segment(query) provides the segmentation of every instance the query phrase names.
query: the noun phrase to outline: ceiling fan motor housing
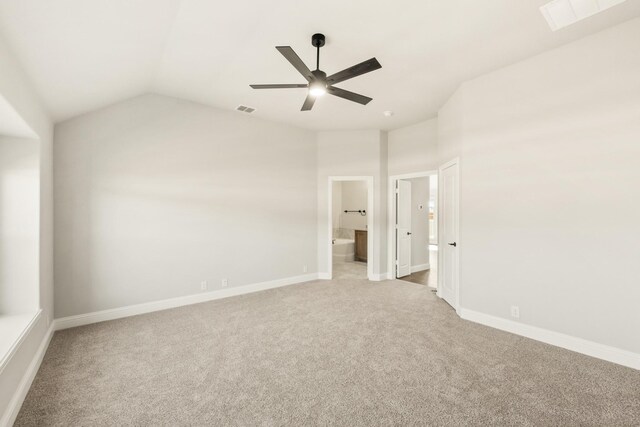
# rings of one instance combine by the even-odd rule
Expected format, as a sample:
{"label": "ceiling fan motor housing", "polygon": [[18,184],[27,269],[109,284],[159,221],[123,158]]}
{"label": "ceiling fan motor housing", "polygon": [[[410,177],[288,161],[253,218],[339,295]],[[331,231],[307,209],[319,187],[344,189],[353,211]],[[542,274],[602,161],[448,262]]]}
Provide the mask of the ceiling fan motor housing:
{"label": "ceiling fan motor housing", "polygon": [[314,70],[310,72],[314,75],[315,81],[321,81],[326,83],[326,73],[320,70]]}

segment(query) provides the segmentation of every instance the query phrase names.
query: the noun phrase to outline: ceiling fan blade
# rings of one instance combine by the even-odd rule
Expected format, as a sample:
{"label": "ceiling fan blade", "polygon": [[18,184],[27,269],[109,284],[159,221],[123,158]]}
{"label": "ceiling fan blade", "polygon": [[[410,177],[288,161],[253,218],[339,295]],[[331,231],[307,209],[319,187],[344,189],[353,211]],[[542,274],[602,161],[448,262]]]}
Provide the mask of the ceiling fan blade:
{"label": "ceiling fan blade", "polygon": [[301,109],[301,111],[307,111],[311,110],[315,102],[316,98],[317,97],[310,95],[312,94],[308,94],[307,98],[305,100],[303,105]]}
{"label": "ceiling fan blade", "polygon": [[306,84],[252,84],[249,86],[255,89],[272,89],[293,88],[306,88],[309,86]]}
{"label": "ceiling fan blade", "polygon": [[352,92],[342,89],[335,87],[329,86],[326,91],[330,94],[364,105],[368,104],[373,98],[368,97]]}
{"label": "ceiling fan blade", "polygon": [[332,75],[327,78],[327,84],[335,84],[352,78],[360,75],[382,68],[381,64],[378,62],[376,58],[372,58],[368,60],[348,68]]}
{"label": "ceiling fan blade", "polygon": [[304,63],[290,46],[276,46],[276,48],[296,69],[304,76],[307,81],[313,81],[314,77],[310,70]]}

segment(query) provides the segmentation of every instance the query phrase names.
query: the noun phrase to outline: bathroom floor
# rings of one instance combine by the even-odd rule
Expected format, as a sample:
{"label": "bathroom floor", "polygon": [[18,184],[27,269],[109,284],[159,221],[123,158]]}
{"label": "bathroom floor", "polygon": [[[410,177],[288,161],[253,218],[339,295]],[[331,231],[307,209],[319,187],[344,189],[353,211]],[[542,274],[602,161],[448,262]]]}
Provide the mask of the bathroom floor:
{"label": "bathroom floor", "polygon": [[333,279],[367,279],[367,263],[358,262],[354,261],[355,262],[337,262],[333,264]]}

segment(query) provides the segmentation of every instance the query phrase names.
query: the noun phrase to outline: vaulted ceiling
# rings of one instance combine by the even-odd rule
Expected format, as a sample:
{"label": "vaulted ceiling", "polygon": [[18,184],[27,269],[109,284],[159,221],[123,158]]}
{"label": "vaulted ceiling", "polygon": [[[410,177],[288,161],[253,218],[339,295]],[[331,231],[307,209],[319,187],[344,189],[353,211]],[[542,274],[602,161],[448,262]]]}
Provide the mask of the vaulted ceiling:
{"label": "vaulted ceiling", "polygon": [[[392,129],[434,117],[441,106],[463,81],[510,64],[640,15],[640,0],[630,0],[572,26],[552,33],[538,8],[548,0],[397,0],[384,2],[376,0],[326,0],[319,2],[293,0],[259,1],[163,0],[0,0],[0,36],[5,38],[23,65],[56,122],[150,91],[186,99],[232,111],[239,103],[257,108],[253,115],[310,129]],[[321,68],[330,74],[375,56],[384,68],[336,86],[375,98],[367,107],[330,96],[319,99],[311,112],[300,112],[306,89],[256,91],[249,88],[249,83],[305,83],[303,79],[274,47],[278,45],[291,45],[311,69],[316,53],[309,40],[314,32],[326,33],[327,43],[321,54]],[[381,113],[390,109],[396,114],[388,119]]]}

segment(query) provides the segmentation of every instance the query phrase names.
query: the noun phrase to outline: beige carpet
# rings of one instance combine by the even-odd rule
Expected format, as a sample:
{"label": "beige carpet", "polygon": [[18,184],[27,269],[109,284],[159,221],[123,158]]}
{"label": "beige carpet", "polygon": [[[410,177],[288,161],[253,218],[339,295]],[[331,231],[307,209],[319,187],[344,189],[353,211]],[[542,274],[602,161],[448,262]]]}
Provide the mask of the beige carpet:
{"label": "beige carpet", "polygon": [[17,419],[17,426],[192,425],[520,425],[561,426],[578,425],[623,426],[640,425],[640,372],[463,321],[425,286],[399,281],[372,283],[352,278],[310,283],[61,331],[54,336],[43,363]]}

